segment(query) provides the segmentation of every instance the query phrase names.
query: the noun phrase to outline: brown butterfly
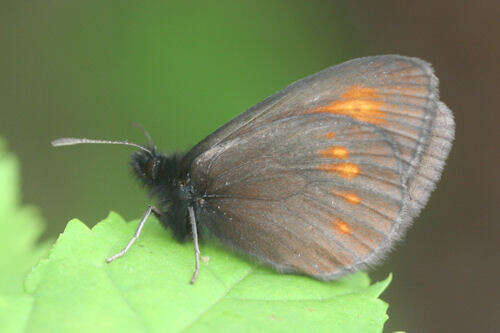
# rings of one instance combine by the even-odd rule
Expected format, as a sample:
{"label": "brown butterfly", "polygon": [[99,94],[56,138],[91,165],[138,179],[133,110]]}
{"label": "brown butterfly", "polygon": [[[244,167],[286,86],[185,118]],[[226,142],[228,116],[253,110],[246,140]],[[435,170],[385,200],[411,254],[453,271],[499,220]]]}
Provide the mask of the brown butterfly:
{"label": "brown butterfly", "polygon": [[125,254],[138,236],[152,211],[166,227],[170,227],[179,241],[194,240],[196,269],[191,282],[195,282],[199,269],[198,234],[209,233],[231,249],[255,258],[279,271],[306,274],[322,280],[331,280],[379,262],[406,230],[425,205],[440,176],[454,137],[454,123],[451,111],[439,100],[438,81],[430,65],[419,59],[395,55],[383,55],[352,60],[327,69],[298,81],[254,106],[214,132],[184,155],[165,156],[159,152],[147,133],[149,144],[145,146],[123,141],[65,138],[52,141],[53,146],[87,143],[123,144],[140,149],[131,155],[131,164],[137,176],[159,202],[158,206],[150,206],[145,213],[134,236],[123,250],[107,260],[109,262]]}

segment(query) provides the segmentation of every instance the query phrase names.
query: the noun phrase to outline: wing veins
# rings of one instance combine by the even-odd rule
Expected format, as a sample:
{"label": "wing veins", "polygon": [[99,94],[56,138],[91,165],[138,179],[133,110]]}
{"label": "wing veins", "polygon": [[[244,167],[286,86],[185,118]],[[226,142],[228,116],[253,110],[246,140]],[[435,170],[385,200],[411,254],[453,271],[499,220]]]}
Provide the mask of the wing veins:
{"label": "wing veins", "polygon": [[[401,202],[401,198],[397,198],[389,196],[386,192],[377,192],[373,190],[369,189],[369,190],[359,187],[355,185],[352,185],[349,187],[346,186],[342,184],[340,185],[350,189],[368,192],[381,197],[386,200],[397,202]],[[314,180],[307,184],[309,184],[320,183],[318,184],[327,183],[335,183],[333,182],[328,178],[324,180]],[[405,191],[400,193],[407,193],[406,192],[406,188],[406,187],[402,187]],[[337,185],[339,184],[334,184]]]}
{"label": "wing veins", "polygon": [[[412,63],[411,65],[405,67],[399,68],[393,70],[387,71],[383,71],[383,74],[388,75],[400,72],[404,72],[411,68],[415,68],[421,70],[421,69],[416,63]],[[381,67],[386,66],[386,64],[383,65],[377,68],[378,69],[370,72],[377,72],[379,71]]]}
{"label": "wing veins", "polygon": [[[311,202],[315,202],[318,205],[320,205],[326,208],[330,208],[341,214],[352,216],[352,215],[344,211],[339,209],[333,205],[328,205],[321,201],[315,199],[314,197],[307,193],[303,193],[304,196],[308,198]],[[386,234],[382,231],[367,225],[357,218],[353,218],[355,223],[367,228],[381,235],[385,238],[386,238]],[[373,250],[374,250],[372,247],[360,240],[362,243]],[[392,226],[395,223],[391,223]]]}
{"label": "wing veins", "polygon": [[[430,97],[431,96],[425,97],[417,95],[416,95],[401,93],[386,92],[382,91],[377,91],[377,95],[387,96],[392,97],[399,97],[414,98],[422,101],[423,102],[435,101],[435,99]],[[375,100],[378,102],[380,102],[380,100]],[[419,105],[414,105],[417,106]]]}
{"label": "wing veins", "polygon": [[[252,174],[250,174],[245,177],[240,178],[238,181],[232,181],[229,185],[225,185],[221,186],[218,190],[232,186],[240,184],[246,184],[257,181],[260,182],[274,179],[280,176],[262,177],[256,177]],[[404,189],[403,186],[390,180],[365,173],[361,172],[360,174],[368,178],[382,182],[393,186],[398,189]],[[277,168],[276,169],[275,173],[286,171],[320,171],[317,167],[313,167],[308,165],[302,168],[298,167],[294,168],[285,167]],[[379,169],[393,172],[397,175],[402,176],[402,174],[398,170],[369,163],[357,163],[363,165],[369,165],[374,166]],[[307,180],[307,177],[303,175],[299,175],[304,179]],[[275,168],[275,166],[267,168],[268,169]]]}
{"label": "wing veins", "polygon": [[[277,227],[282,230],[286,231],[289,235],[297,239],[300,244],[300,239],[297,235],[281,225],[280,223],[275,223],[273,219],[268,219],[272,224],[273,226]],[[273,237],[272,239],[277,241],[283,248],[287,249],[290,253],[295,254],[296,252],[278,237]],[[301,261],[307,266],[308,266],[314,270],[317,269],[314,267],[307,261],[302,257],[300,256],[294,256],[300,258]],[[210,205],[213,211],[217,213],[219,219],[225,219],[219,215],[220,209],[215,209]],[[266,226],[259,222],[255,223],[261,227]],[[217,223],[217,221],[214,222]]]}
{"label": "wing veins", "polygon": [[[310,226],[329,240],[352,255],[355,259],[356,258],[358,257],[356,253],[351,250],[331,236],[331,235],[328,231],[323,228],[319,228],[314,224],[310,224],[306,218],[302,217],[301,212],[295,209],[286,203],[285,203],[287,210],[296,212],[295,213],[296,217],[303,221],[306,225]],[[350,267],[352,266],[348,266],[344,263],[333,253],[331,253],[327,251],[330,256],[343,267]]]}
{"label": "wing veins", "polygon": [[[353,257],[354,258],[359,260],[360,256],[359,256],[352,250],[333,237],[332,238],[331,233],[328,233],[328,231],[322,228],[318,230],[324,235],[331,241],[341,248],[345,250],[350,253]],[[356,265],[357,263],[356,264],[344,265],[344,267],[348,270],[352,267]],[[315,203],[315,201],[308,198],[309,203],[310,202]],[[307,219],[301,218],[303,221],[307,221]],[[313,227],[317,230],[319,229],[318,228],[314,226]],[[374,250],[370,248],[372,247],[367,247],[370,249],[373,251]],[[294,208],[291,208],[287,206],[290,210]],[[331,254],[334,256],[335,258],[335,254]],[[362,244],[364,243],[360,241]]]}
{"label": "wing veins", "polygon": [[[373,207],[368,205],[363,201],[362,201],[357,204],[365,207],[371,211],[379,215],[390,222],[392,224],[394,224],[394,222],[393,218],[387,215],[381,211]],[[331,194],[336,196],[337,197],[343,198],[342,196],[336,193],[331,193]],[[374,193],[373,191],[372,193]]]}
{"label": "wing veins", "polygon": [[[375,88],[382,87],[394,87],[399,85],[400,86],[413,86],[429,88],[434,88],[431,81],[429,79],[429,82],[424,84],[424,83],[409,82],[401,81],[391,81],[390,83],[384,84],[380,84],[374,85]],[[428,89],[431,90],[433,89]]]}

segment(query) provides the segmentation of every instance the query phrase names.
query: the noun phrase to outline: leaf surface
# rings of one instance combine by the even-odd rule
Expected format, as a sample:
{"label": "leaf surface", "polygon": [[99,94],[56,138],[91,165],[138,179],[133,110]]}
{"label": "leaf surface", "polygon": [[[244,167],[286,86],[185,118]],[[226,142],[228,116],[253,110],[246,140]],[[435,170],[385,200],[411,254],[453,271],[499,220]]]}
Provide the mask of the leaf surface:
{"label": "leaf surface", "polygon": [[192,244],[177,244],[154,219],[146,225],[140,239],[126,255],[108,265],[104,259],[121,249],[135,230],[138,222],[126,223],[118,214],[112,213],[91,230],[78,220],[72,220],[53,248],[48,259],[41,262],[32,272],[26,282],[26,290],[37,300],[27,324],[28,331],[123,331],[136,332],[173,330],[182,331],[226,330],[232,328],[245,331],[294,329],[301,330],[315,329],[329,331],[337,329],[343,332],[380,332],[386,319],[387,304],[377,298],[386,287],[390,279],[371,285],[366,273],[358,273],[334,282],[325,283],[301,276],[279,274],[222,249],[213,244],[203,244],[201,248],[204,257],[199,278],[194,285],[188,284],[194,265]]}
{"label": "leaf surface", "polygon": [[21,206],[20,201],[20,190],[19,163],[13,154],[7,152],[2,140],[0,142],[0,233],[1,237],[0,246],[0,292],[5,294],[20,293],[23,291],[23,281],[30,269],[34,266],[41,256],[47,253],[49,246],[47,242],[40,244],[35,243],[45,228],[38,211],[32,207]]}

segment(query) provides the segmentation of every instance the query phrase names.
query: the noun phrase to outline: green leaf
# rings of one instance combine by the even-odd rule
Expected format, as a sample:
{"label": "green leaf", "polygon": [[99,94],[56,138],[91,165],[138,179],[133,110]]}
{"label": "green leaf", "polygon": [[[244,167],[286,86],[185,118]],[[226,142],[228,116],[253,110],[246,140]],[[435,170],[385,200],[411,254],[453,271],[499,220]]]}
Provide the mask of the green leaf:
{"label": "green leaf", "polygon": [[31,295],[15,294],[9,295],[0,295],[0,331],[5,333],[12,332],[24,332],[29,316],[30,312],[33,307],[34,299]]}
{"label": "green leaf", "polygon": [[71,220],[51,251],[48,259],[43,260],[31,273],[25,283],[27,293],[35,298],[26,323],[26,331],[48,332],[61,331],[101,332],[120,331],[134,332],[157,331],[220,331],[233,329],[241,331],[280,330],[284,329],[353,332],[381,332],[386,318],[387,304],[377,298],[390,282],[391,277],[370,286],[366,273],[358,273],[337,281],[326,283],[302,276],[279,274],[211,244],[201,244],[201,250],[206,259],[202,262],[200,276],[194,285],[189,285],[194,263],[192,244],[179,244],[153,219],[147,223],[139,240],[125,256],[109,264],[105,264],[105,258],[120,250],[134,233],[138,221],[127,223],[117,214],[113,213],[91,230],[78,220]]}
{"label": "green leaf", "polygon": [[43,230],[44,226],[37,210],[31,207],[23,207],[20,205],[19,176],[19,167],[17,159],[11,154],[6,152],[3,141],[0,141],[0,187],[2,195],[0,197],[0,234],[2,238],[0,242],[0,293],[6,294],[19,293],[23,292],[23,280],[33,265],[35,265],[39,258],[47,252],[49,246],[48,242],[37,245],[36,241],[40,236]]}
{"label": "green leaf", "polygon": [[23,331],[34,300],[32,296],[23,293],[23,282],[27,274],[42,256],[47,253],[49,246],[48,242],[36,245],[36,241],[42,232],[44,226],[38,213],[33,207],[24,207],[20,205],[19,174],[19,167],[18,162],[14,155],[7,152],[4,143],[0,139],[0,187],[2,195],[0,197],[0,234],[2,238],[0,242],[0,332],[18,332]]}

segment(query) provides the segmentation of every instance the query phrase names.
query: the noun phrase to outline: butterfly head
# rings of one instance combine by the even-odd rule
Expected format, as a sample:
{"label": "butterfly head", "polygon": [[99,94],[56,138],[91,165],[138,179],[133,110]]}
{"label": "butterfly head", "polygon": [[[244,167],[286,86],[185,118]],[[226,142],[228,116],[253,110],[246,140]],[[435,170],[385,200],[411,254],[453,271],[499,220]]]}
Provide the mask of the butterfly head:
{"label": "butterfly head", "polygon": [[146,151],[140,151],[132,153],[130,162],[133,171],[142,184],[152,189],[158,186],[175,186],[183,177],[180,166],[181,156],[177,154],[167,156],[157,151],[156,146]]}

